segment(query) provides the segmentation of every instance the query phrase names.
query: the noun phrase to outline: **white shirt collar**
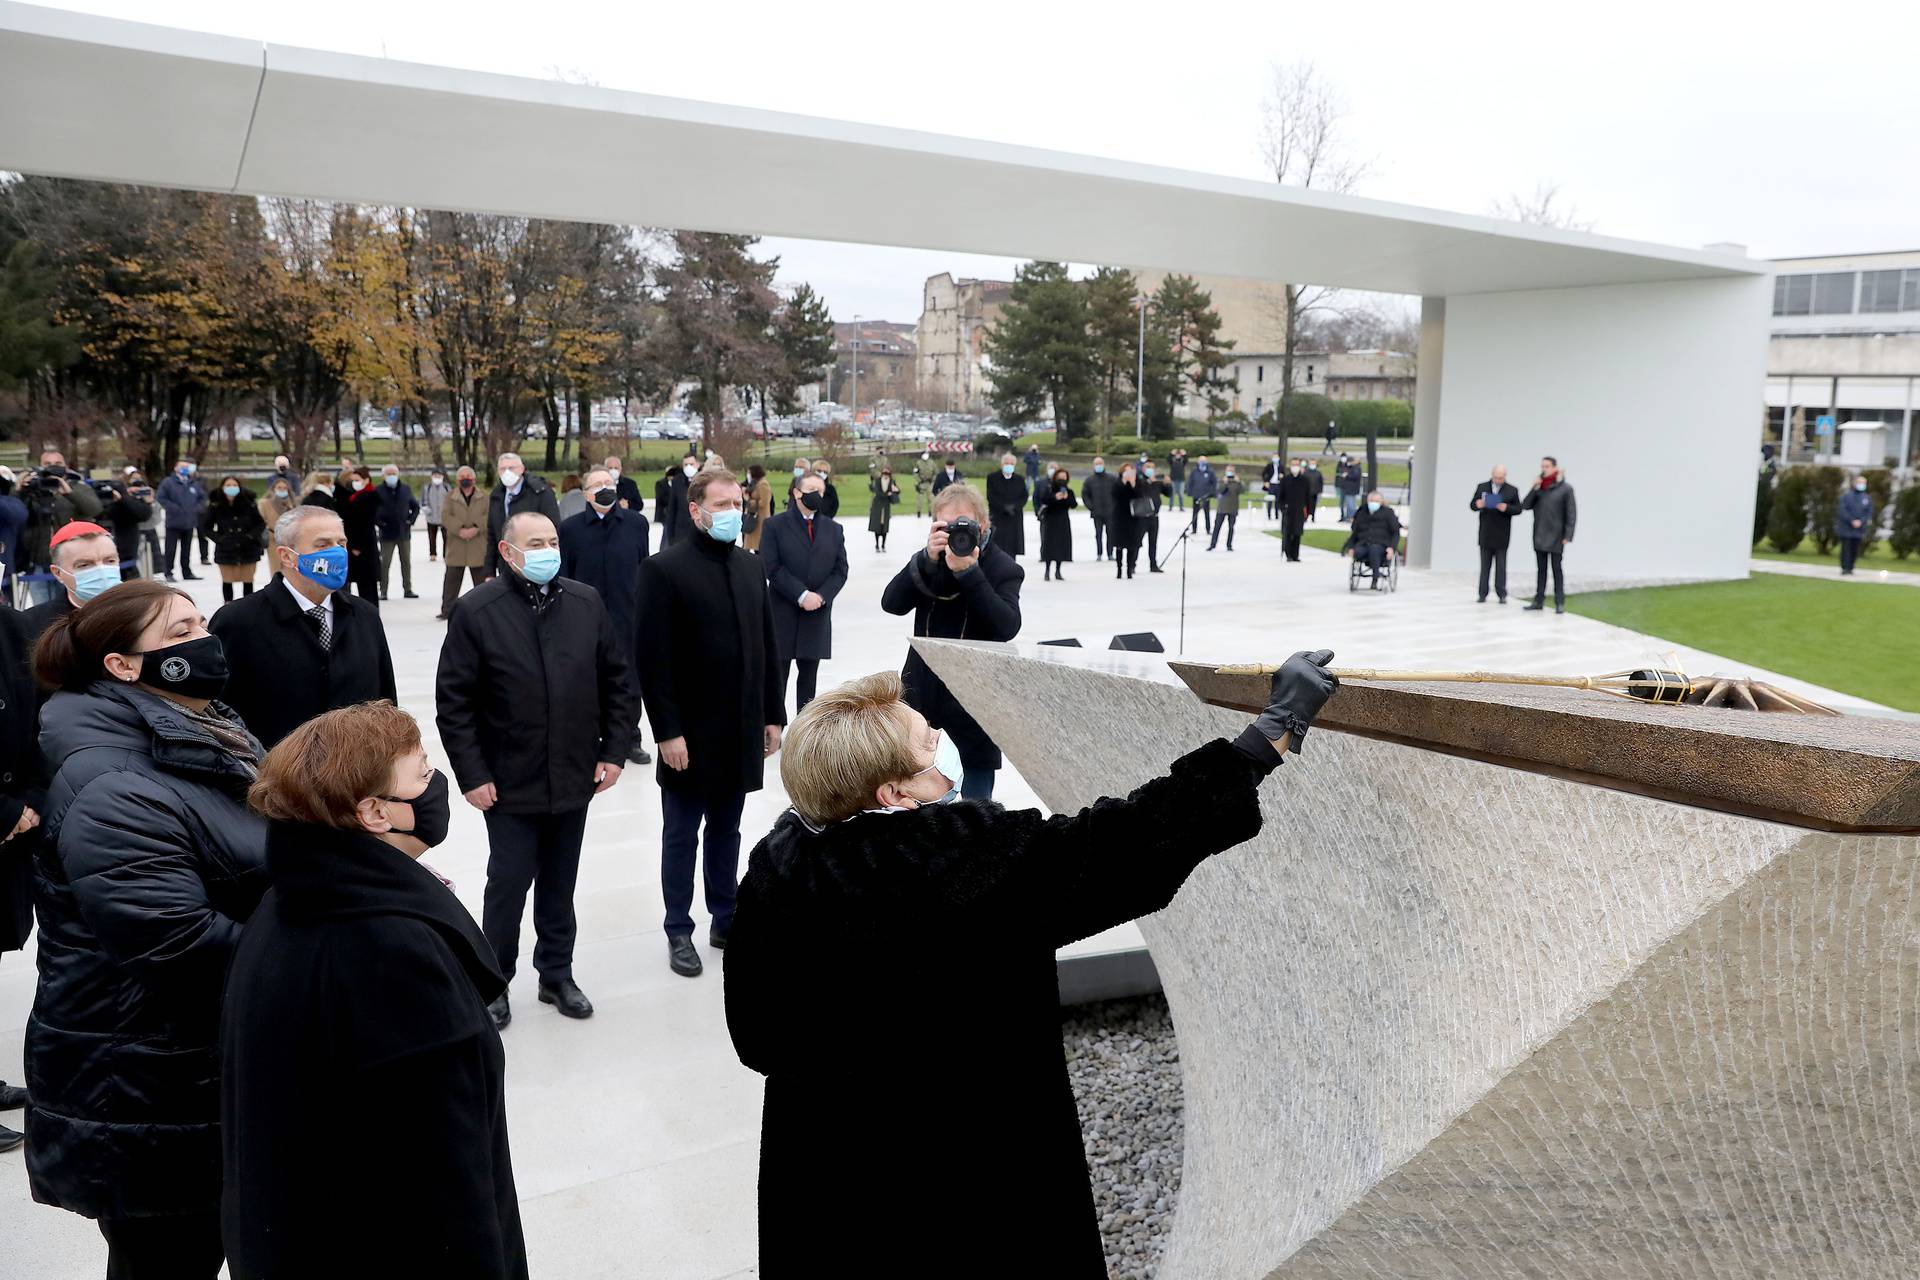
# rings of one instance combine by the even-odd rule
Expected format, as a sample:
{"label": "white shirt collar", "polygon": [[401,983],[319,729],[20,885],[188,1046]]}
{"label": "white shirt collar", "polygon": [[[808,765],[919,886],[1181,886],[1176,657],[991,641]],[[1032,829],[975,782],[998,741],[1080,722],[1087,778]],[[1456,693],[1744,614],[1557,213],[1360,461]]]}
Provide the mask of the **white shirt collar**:
{"label": "white shirt collar", "polygon": [[[295,587],[288,576],[283,575],[282,582],[288,592],[292,594],[302,615],[309,615],[315,605]],[[319,605],[330,617],[334,610],[333,592],[328,592]]]}

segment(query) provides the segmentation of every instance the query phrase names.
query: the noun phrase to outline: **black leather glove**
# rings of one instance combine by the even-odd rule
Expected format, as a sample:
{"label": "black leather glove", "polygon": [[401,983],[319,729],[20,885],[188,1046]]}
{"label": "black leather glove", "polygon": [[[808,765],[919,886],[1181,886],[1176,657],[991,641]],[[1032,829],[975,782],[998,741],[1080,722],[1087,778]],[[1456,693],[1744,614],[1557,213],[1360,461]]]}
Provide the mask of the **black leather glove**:
{"label": "black leather glove", "polygon": [[1297,754],[1315,716],[1338,686],[1338,680],[1324,669],[1334,656],[1330,649],[1310,652],[1302,651],[1291,656],[1271,678],[1269,706],[1255,722],[1253,727],[1272,743],[1291,733],[1290,749]]}

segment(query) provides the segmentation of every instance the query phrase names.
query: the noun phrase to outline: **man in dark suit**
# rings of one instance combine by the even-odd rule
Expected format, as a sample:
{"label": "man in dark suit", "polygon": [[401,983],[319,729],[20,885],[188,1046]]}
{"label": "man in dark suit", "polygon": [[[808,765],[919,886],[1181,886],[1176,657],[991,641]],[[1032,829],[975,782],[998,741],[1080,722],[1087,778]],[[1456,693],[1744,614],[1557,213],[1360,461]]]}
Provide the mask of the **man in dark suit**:
{"label": "man in dark suit", "polygon": [[528,475],[520,455],[503,452],[497,460],[498,483],[490,495],[488,513],[488,543],[486,569],[489,578],[499,573],[501,563],[498,548],[505,536],[505,526],[512,516],[524,513],[544,514],[557,528],[559,521],[558,500],[550,485],[543,478]]}
{"label": "man in dark suit", "polygon": [[692,524],[687,515],[687,490],[700,468],[697,455],[689,450],[677,464],[669,466],[656,485],[656,517],[662,533],[660,550],[685,541],[693,531]]}
{"label": "man in dark suit", "polygon": [[737,545],[745,495],[732,472],[718,467],[698,472],[689,485],[685,519],[693,534],[642,563],[638,604],[637,653],[645,705],[659,746],[657,774],[664,814],[661,870],[670,968],[684,977],[698,976],[704,966],[691,941],[693,882],[701,824],[705,822],[705,899],[710,918],[709,945],[724,949],[738,886],[739,824],[747,793],[762,787],[764,760],[778,750],[786,716],[765,574],[757,557]]}
{"label": "man in dark suit", "polygon": [[[612,620],[623,653],[631,654],[635,632],[635,602],[640,564],[649,554],[650,524],[645,516],[621,503],[613,472],[602,468],[587,474],[583,487],[588,503],[586,511],[567,519],[560,525],[561,577],[589,584],[597,591]],[[640,707],[637,672],[628,667],[634,684],[635,729],[629,760],[637,765],[653,762],[643,745],[637,722]]]}
{"label": "man in dark suit", "polygon": [[762,535],[760,555],[767,575],[783,704],[791,665],[798,664],[794,711],[796,715],[815,695],[820,660],[831,657],[832,604],[849,577],[843,527],[823,514],[824,482],[819,475],[810,475],[793,483],[790,509],[770,518]]}
{"label": "man in dark suit", "polygon": [[1279,500],[1283,525],[1283,552],[1288,562],[1299,562],[1303,535],[1307,514],[1313,499],[1312,483],[1307,475],[1300,459],[1296,457],[1290,460],[1287,473],[1279,482]]}
{"label": "man in dark suit", "polygon": [[[455,602],[440,657],[436,684],[437,724],[452,772],[468,803],[484,814],[490,849],[481,925],[502,974],[510,980],[517,966],[520,925],[529,889],[533,890],[538,998],[569,1018],[590,1018],[594,1007],[572,977],[576,927],[574,893],[589,802],[617,782],[627,758],[637,714],[627,654],[616,638],[611,618],[593,587],[558,576],[561,557],[558,529],[545,514],[529,511],[511,517],[496,548],[503,572]],[[497,1028],[512,1020],[505,992],[488,1007]]]}
{"label": "man in dark suit", "polygon": [[1490,569],[1499,604],[1507,603],[1507,558],[1512,520],[1519,512],[1520,496],[1516,487],[1508,483],[1505,465],[1495,465],[1490,480],[1478,484],[1470,501],[1470,508],[1479,514],[1478,543],[1480,564],[1477,601],[1484,604],[1488,597]]}
{"label": "man in dark suit", "polygon": [[644,506],[638,485],[631,477],[625,474],[624,460],[614,455],[610,455],[603,460],[603,467],[611,476],[618,495],[619,502],[627,509],[637,514],[643,512]]}
{"label": "man in dark suit", "polygon": [[221,607],[208,626],[221,640],[230,673],[223,697],[265,747],[270,748],[304,722],[330,710],[374,699],[397,700],[394,667],[377,606],[344,590],[347,572],[346,532],[337,512],[303,504],[283,514],[275,524],[274,579],[266,588]]}

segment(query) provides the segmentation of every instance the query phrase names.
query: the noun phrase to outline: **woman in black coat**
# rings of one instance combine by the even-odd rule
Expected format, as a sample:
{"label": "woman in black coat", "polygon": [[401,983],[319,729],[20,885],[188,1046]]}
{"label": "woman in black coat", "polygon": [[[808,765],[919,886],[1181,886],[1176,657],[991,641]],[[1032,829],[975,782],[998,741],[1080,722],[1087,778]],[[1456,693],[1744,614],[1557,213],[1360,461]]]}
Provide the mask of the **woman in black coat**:
{"label": "woman in black coat", "polygon": [[[914,614],[914,636],[1004,641],[1015,639],[1022,625],[1020,595],[1025,570],[999,548],[999,528],[985,521],[985,508],[978,491],[963,482],[945,486],[933,500],[933,524],[926,549],[916,552],[883,590],[882,609],[892,615]],[[1002,753],[986,732],[960,704],[916,651],[910,649],[901,674],[907,702],[935,726],[951,733],[966,770],[961,790],[968,799],[990,799]],[[989,540],[973,556],[956,558],[947,545],[949,523],[964,516],[982,523]]]}
{"label": "woman in black coat", "polygon": [[[782,757],[782,779],[794,808],[751,853],[726,957],[727,1024],[741,1062],[766,1076],[759,1170],[759,1274],[769,1280],[815,1275],[1022,1276],[1091,1280],[1107,1274],[1060,1032],[1055,949],[1166,906],[1198,863],[1255,835],[1261,827],[1260,784],[1304,734],[1334,685],[1325,653],[1294,655],[1274,679],[1269,709],[1235,740],[1203,744],[1123,800],[1103,799],[1078,814],[1054,816],[950,798],[959,768],[949,744],[915,712],[899,710],[900,681],[884,672],[829,691],[793,722]],[[991,1187],[992,1230],[951,1231],[952,1206],[974,1202]],[[886,965],[848,966],[848,954],[887,955]],[[875,726],[892,724],[898,737],[876,741]]]}
{"label": "woman in black coat", "polygon": [[234,599],[234,585],[241,585],[244,594],[252,594],[256,567],[264,552],[265,522],[260,513],[257,496],[241,485],[238,476],[227,476],[210,496],[202,518],[201,531],[214,544],[214,562],[221,570],[223,601]]}
{"label": "woman in black coat", "polygon": [[875,551],[884,553],[887,536],[890,530],[892,506],[899,501],[900,490],[889,467],[883,467],[870,481],[872,496],[869,511],[869,531],[875,540]]}
{"label": "woman in black coat", "polygon": [[1039,557],[1045,567],[1047,579],[1063,579],[1062,564],[1073,560],[1072,532],[1069,512],[1080,504],[1070,484],[1070,474],[1066,468],[1055,468],[1050,483],[1045,484],[1036,499],[1040,529]]}
{"label": "woman in black coat", "polygon": [[377,526],[379,503],[368,467],[354,467],[345,489],[336,489],[336,499],[345,530],[349,554],[348,577],[350,586],[377,608],[379,601],[379,556]]}
{"label": "woman in black coat", "polygon": [[1015,455],[1008,453],[1003,456],[999,470],[988,477],[986,484],[986,505],[996,531],[995,540],[1001,551],[1014,557],[1025,554],[1024,527],[1024,513],[1031,495],[1025,478],[1017,473]]}
{"label": "woman in black coat", "polygon": [[1113,550],[1116,566],[1116,579],[1134,577],[1144,530],[1142,518],[1134,509],[1137,500],[1150,501],[1150,495],[1133,462],[1128,462],[1122,466],[1112,494],[1112,507],[1109,519],[1109,545]]}
{"label": "woman in black coat", "polygon": [[42,683],[57,688],[41,714],[41,746],[54,774],[48,790],[45,836],[35,858],[39,982],[25,1041],[29,1181],[34,1198],[96,1219],[109,1245],[109,1275],[213,1278],[221,1266],[217,1045],[222,984],[243,924],[265,890],[265,825],[244,803],[259,764],[259,746],[217,698],[224,681],[224,655],[189,596],[162,584],[139,580],[114,587],[55,623],[38,643],[35,668]]}
{"label": "woman in black coat", "polygon": [[[371,1274],[511,1280],[529,1274],[509,1153],[502,1046],[486,1006],[507,987],[473,918],[434,873],[415,860],[446,836],[450,808],[446,775],[430,767],[414,720],[384,700],[331,711],[299,727],[268,755],[250,799],[271,820],[266,849],[273,885],[244,932],[227,983],[221,1063],[221,1111],[224,1163],[222,1223],[233,1278]],[[316,1099],[351,1098],[355,1125],[377,1139],[377,1152],[339,1139],[339,1115]]]}

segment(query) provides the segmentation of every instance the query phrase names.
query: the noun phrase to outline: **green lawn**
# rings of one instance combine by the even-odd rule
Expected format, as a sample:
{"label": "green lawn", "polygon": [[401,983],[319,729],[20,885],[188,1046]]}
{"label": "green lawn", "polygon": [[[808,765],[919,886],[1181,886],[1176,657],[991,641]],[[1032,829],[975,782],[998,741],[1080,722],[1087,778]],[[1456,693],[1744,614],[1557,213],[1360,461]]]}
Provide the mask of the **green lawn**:
{"label": "green lawn", "polygon": [[[1752,553],[1755,558],[1826,567],[1838,571],[1838,550],[1837,545],[1824,556],[1815,551],[1813,541],[1809,539],[1801,542],[1790,552],[1784,553],[1774,550],[1770,543],[1763,541],[1755,545]],[[1897,571],[1920,572],[1920,561],[1910,556],[1905,561],[1893,555],[1884,538],[1870,545],[1861,557],[1860,566]]]}
{"label": "green lawn", "polygon": [[1575,613],[1790,675],[1906,711],[1920,711],[1920,664],[1913,659],[1912,637],[1920,633],[1920,589],[1758,574],[1748,580],[1579,594],[1569,597],[1568,606]]}

